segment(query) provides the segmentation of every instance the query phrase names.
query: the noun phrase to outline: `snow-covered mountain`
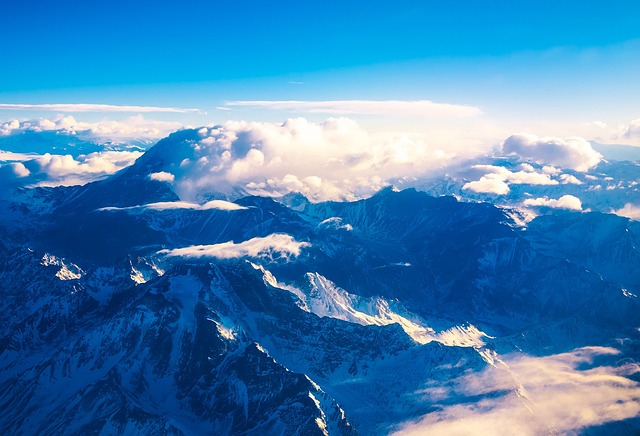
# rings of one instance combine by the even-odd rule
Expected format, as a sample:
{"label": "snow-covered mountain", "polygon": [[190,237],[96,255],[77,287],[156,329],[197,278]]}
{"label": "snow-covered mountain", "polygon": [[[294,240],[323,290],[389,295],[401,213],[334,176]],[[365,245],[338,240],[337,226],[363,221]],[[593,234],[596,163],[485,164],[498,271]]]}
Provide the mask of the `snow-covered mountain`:
{"label": "snow-covered mountain", "polygon": [[[197,130],[184,130],[159,142],[132,165],[107,178],[81,186],[13,189],[0,204],[0,241],[0,428],[4,434],[116,433],[142,434],[385,434],[458,405],[480,403],[507,393],[517,399],[517,408],[544,418],[542,396],[536,397],[535,378],[518,376],[521,359],[563,356],[580,347],[617,359],[606,366],[625,382],[630,396],[612,402],[628,411],[605,421],[607,431],[640,431],[637,420],[640,319],[639,223],[607,212],[606,207],[621,208],[620,200],[581,200],[594,212],[548,209],[532,220],[518,210],[526,192],[532,197],[557,195],[544,189],[585,188],[596,182],[581,174],[584,184],[518,185],[501,204],[480,202],[463,187],[472,177],[422,187],[429,191],[384,189],[372,197],[351,202],[311,202],[297,193],[275,198],[248,196],[242,187],[226,185],[193,199],[181,198],[168,174],[179,176],[182,161],[193,158]],[[509,380],[499,391],[465,395],[455,390],[455,380],[496,370]],[[602,173],[638,178],[633,163],[602,163]],[[587,419],[576,424],[578,430],[597,425]],[[515,174],[518,162],[501,164]],[[585,364],[598,369],[596,359]]]}

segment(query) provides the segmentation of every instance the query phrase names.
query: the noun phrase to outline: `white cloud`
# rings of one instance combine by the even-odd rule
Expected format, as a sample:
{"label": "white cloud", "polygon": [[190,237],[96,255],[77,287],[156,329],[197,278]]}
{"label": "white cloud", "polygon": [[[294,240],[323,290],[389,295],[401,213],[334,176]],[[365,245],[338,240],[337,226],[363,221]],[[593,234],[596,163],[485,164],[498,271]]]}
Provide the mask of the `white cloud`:
{"label": "white cloud", "polygon": [[509,185],[498,175],[494,174],[488,174],[481,177],[479,180],[466,183],[461,189],[470,190],[479,193],[487,193],[499,195],[507,195],[510,191]]}
{"label": "white cloud", "polygon": [[140,152],[118,151],[104,151],[81,156],[76,160],[70,155],[54,155],[47,153],[38,157],[34,160],[39,166],[41,171],[54,178],[64,177],[70,175],[81,175],[85,174],[94,175],[103,175],[112,174],[130,165],[143,154]]}
{"label": "white cloud", "polygon": [[546,174],[542,174],[534,172],[529,172],[520,171],[516,172],[512,172],[507,178],[509,183],[516,184],[543,185],[555,185],[559,184],[557,180],[553,180]]}
{"label": "white cloud", "polygon": [[225,259],[247,257],[281,257],[298,256],[303,248],[312,245],[306,242],[298,242],[292,236],[285,234],[272,234],[266,237],[259,237],[250,239],[240,243],[228,242],[211,245],[200,245],[168,250],[162,250],[157,253],[172,257],[201,258],[216,258]]}
{"label": "white cloud", "polygon": [[525,160],[532,160],[540,164],[545,164],[558,166],[564,168],[568,168],[583,172],[596,165],[602,160],[602,155],[593,149],[588,141],[583,138],[575,137],[566,138],[550,137],[538,137],[534,135],[526,134],[517,134],[509,137],[502,144],[502,152],[509,154],[514,154]]}
{"label": "white cloud", "polygon": [[635,119],[631,121],[630,121],[628,125],[624,127],[624,131],[623,136],[626,138],[640,138],[640,117],[639,119]]}
{"label": "white cloud", "polygon": [[105,207],[97,210],[104,211],[139,210],[154,210],[158,211],[169,210],[182,210],[186,209],[191,210],[209,210],[213,209],[229,211],[246,210],[249,208],[231,202],[220,200],[213,200],[202,204],[193,203],[183,201],[151,203],[137,206],[123,207]]}
{"label": "white cloud", "polygon": [[70,112],[74,113],[81,112],[124,112],[145,113],[154,112],[177,113],[183,113],[202,112],[201,110],[193,108],[182,108],[168,107],[146,106],[124,105],[94,104],[86,104],[82,103],[78,104],[14,104],[0,103],[0,110],[18,110],[22,111],[27,110],[53,111],[60,112]]}
{"label": "white cloud", "polygon": [[[407,424],[401,428],[399,434],[408,435],[436,434],[475,435],[515,434],[525,436],[532,436],[540,434],[577,434],[585,428],[636,417],[640,415],[640,384],[627,377],[640,372],[640,366],[636,363],[627,363],[620,366],[607,366],[583,367],[593,363],[595,358],[614,356],[619,353],[616,349],[600,347],[585,347],[571,352],[544,357],[519,356],[505,359],[506,365],[489,366],[485,370],[465,375],[452,381],[449,386],[434,386],[424,391],[428,395],[433,390],[432,401],[453,400],[454,404],[443,405],[437,410],[428,414],[417,422]],[[473,396],[483,396],[479,401]]]}
{"label": "white cloud", "polygon": [[562,171],[561,170],[555,167],[547,165],[545,165],[544,167],[543,165],[542,171],[543,173],[551,175],[556,175],[560,173]]}
{"label": "white cloud", "polygon": [[564,195],[557,199],[550,199],[546,197],[533,199],[526,199],[523,204],[526,206],[540,206],[554,208],[567,209],[579,211],[582,210],[582,205],[580,199],[572,195]]}
{"label": "white cloud", "polygon": [[10,165],[14,173],[17,177],[26,177],[30,175],[30,171],[25,167],[23,163],[19,162],[14,162],[10,164]]}
{"label": "white cloud", "polygon": [[4,151],[0,151],[0,161],[27,161],[32,160],[40,155],[31,153],[17,153]]}
{"label": "white cloud", "polygon": [[393,115],[435,117],[468,117],[480,115],[482,111],[476,107],[465,105],[437,103],[426,100],[405,101],[397,100],[376,101],[368,100],[336,100],[334,101],[229,101],[224,104],[228,106],[272,109],[270,110],[283,110],[296,112],[319,113],[338,115],[366,114],[371,115]]}
{"label": "white cloud", "polygon": [[580,185],[584,183],[574,176],[569,174],[561,174],[559,177],[561,181],[562,184],[573,184]]}
{"label": "white cloud", "polygon": [[14,162],[10,164],[15,176],[21,179],[22,184],[36,186],[63,186],[80,185],[103,178],[120,170],[132,164],[143,153],[135,151],[104,151],[91,153],[86,155],[81,155],[76,158],[70,155],[54,155],[47,153],[43,155],[28,155],[29,160],[25,159],[20,162]]}
{"label": "white cloud", "polygon": [[624,217],[629,218],[633,220],[640,221],[640,206],[635,205],[631,203],[626,203],[624,207],[616,210],[611,210],[611,213]]}
{"label": "white cloud", "polygon": [[372,134],[363,129],[354,121],[344,118],[331,118],[320,124],[310,122],[302,117],[277,124],[237,121],[230,121],[220,126],[202,128],[198,132],[200,139],[195,143],[169,149],[162,155],[167,165],[162,169],[175,175],[175,192],[184,200],[206,198],[208,193],[222,193],[232,197],[239,187],[252,195],[278,195],[294,191],[300,192],[313,200],[352,199],[370,195],[397,179],[412,180],[444,166],[454,158],[454,153],[446,153],[420,139],[407,135]]}
{"label": "white cloud", "polygon": [[69,115],[57,115],[50,119],[42,118],[23,120],[12,120],[0,124],[0,134],[5,136],[26,131],[40,132],[45,131],[57,131],[87,139],[102,139],[106,140],[124,138],[160,138],[182,127],[181,123],[169,121],[161,121],[145,119],[142,115],[135,115],[120,121],[106,120],[95,122],[88,122],[80,121]]}
{"label": "white cloud", "polygon": [[176,177],[172,174],[167,172],[162,171],[160,172],[152,173],[148,176],[150,180],[173,183]]}
{"label": "white cloud", "polygon": [[472,170],[484,172],[486,173],[478,180],[466,183],[463,187],[463,189],[481,193],[491,193],[499,195],[505,195],[510,192],[509,184],[549,185],[557,185],[558,181],[551,179],[548,174],[537,173],[531,165],[527,164],[521,165],[522,171],[513,172],[503,167],[499,166],[482,164],[472,166]]}

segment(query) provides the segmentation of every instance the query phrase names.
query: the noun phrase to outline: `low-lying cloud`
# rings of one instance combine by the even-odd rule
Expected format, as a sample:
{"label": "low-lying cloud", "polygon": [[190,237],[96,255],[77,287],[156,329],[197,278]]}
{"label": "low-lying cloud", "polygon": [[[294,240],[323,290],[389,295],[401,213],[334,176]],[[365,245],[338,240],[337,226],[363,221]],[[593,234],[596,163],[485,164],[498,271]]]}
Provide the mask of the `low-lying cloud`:
{"label": "low-lying cloud", "polygon": [[631,203],[626,203],[624,207],[616,210],[611,210],[611,213],[637,221],[640,221],[640,205],[635,205]]}
{"label": "low-lying cloud", "polygon": [[552,165],[583,172],[588,170],[598,164],[602,159],[602,155],[593,149],[591,145],[586,139],[577,137],[564,138],[552,137],[539,137],[529,134],[516,134],[507,138],[502,144],[502,151],[507,154],[511,154],[516,155],[525,160],[531,160],[541,164],[545,164]]}
{"label": "low-lying cloud", "polygon": [[640,384],[628,377],[640,371],[640,366],[635,361],[614,366],[593,366],[594,359],[618,355],[618,349],[599,347],[585,347],[570,352],[544,357],[517,356],[505,359],[506,365],[489,366],[485,370],[466,375],[454,380],[448,386],[431,386],[422,393],[437,402],[445,400],[450,402],[416,422],[405,424],[398,433],[405,435],[441,434],[470,435],[516,434],[524,436],[532,436],[540,434],[575,434],[586,428],[640,416]]}
{"label": "low-lying cloud", "polygon": [[558,181],[551,178],[550,173],[538,173],[530,164],[523,164],[520,171],[512,171],[504,167],[492,165],[474,165],[471,169],[475,172],[485,173],[479,180],[469,182],[463,185],[462,189],[479,193],[502,195],[507,195],[510,191],[509,184],[548,185],[559,185]]}
{"label": "low-lying cloud", "polygon": [[135,206],[123,207],[106,207],[98,209],[100,211],[133,211],[152,210],[156,211],[175,210],[218,210],[229,211],[246,210],[249,208],[234,203],[222,200],[214,200],[201,204],[182,201],[168,202],[158,202]]}
{"label": "low-lying cloud", "polygon": [[81,155],[76,158],[70,155],[59,155],[47,153],[43,155],[8,155],[3,157],[7,158],[18,157],[18,161],[8,162],[5,167],[10,168],[10,172],[4,171],[4,167],[0,164],[0,182],[18,183],[22,185],[43,186],[61,186],[82,185],[92,181],[101,179],[133,164],[143,153],[136,151],[104,151],[91,153],[86,155]]}
{"label": "low-lying cloud", "polygon": [[260,258],[264,257],[273,258],[299,256],[302,248],[308,247],[312,244],[305,242],[298,242],[291,235],[275,233],[265,237],[257,237],[239,243],[229,242],[211,245],[200,245],[168,250],[162,250],[157,253],[171,257],[196,258],[212,258],[227,259],[247,257]]}
{"label": "low-lying cloud", "polygon": [[182,127],[182,123],[167,121],[148,120],[141,115],[132,116],[120,121],[110,120],[105,120],[98,122],[90,122],[80,121],[69,115],[58,115],[51,118],[42,118],[23,120],[11,120],[0,124],[0,136],[17,134],[27,131],[35,132],[54,131],[74,135],[86,140],[92,140],[96,139],[107,140],[127,138],[146,139],[155,139],[160,138]]}
{"label": "low-lying cloud", "polygon": [[559,209],[566,209],[580,211],[582,210],[582,204],[580,199],[572,195],[564,195],[557,199],[549,199],[548,197],[544,197],[532,199],[527,199],[522,203],[526,206],[558,208]]}

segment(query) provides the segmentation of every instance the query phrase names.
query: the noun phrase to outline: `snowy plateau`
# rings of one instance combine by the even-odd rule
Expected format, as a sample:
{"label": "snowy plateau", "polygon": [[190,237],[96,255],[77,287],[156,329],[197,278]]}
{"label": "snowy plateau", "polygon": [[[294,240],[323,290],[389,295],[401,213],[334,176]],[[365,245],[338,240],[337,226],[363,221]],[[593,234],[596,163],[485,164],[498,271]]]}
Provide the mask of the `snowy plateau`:
{"label": "snowy plateau", "polygon": [[[198,138],[198,130],[183,130],[153,145],[134,143],[135,163],[89,184],[53,187],[40,183],[27,153],[42,153],[37,141],[49,141],[80,153],[92,153],[104,146],[42,133],[4,138],[0,181],[0,434],[286,435],[471,434],[640,434],[640,225],[630,205],[640,204],[640,168],[635,161],[605,160],[585,171],[567,170],[510,156],[488,157],[471,165],[452,167],[429,179],[397,180],[375,194],[351,201],[312,201],[295,192],[262,197],[244,187],[226,186],[186,200],[173,187]],[[29,183],[6,175],[20,167]]]}

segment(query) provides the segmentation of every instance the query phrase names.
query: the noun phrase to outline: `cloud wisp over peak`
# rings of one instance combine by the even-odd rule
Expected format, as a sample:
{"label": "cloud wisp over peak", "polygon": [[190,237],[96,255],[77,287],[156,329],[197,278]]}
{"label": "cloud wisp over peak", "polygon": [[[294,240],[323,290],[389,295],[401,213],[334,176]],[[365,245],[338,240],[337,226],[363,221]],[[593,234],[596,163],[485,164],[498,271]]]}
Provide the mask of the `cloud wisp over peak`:
{"label": "cloud wisp over peak", "polygon": [[167,250],[162,250],[157,253],[169,257],[194,258],[210,258],[229,259],[246,257],[261,258],[265,258],[299,256],[302,248],[309,247],[310,243],[296,241],[291,235],[278,233],[274,233],[265,237],[257,237],[238,243],[232,241],[210,245],[199,245]]}

